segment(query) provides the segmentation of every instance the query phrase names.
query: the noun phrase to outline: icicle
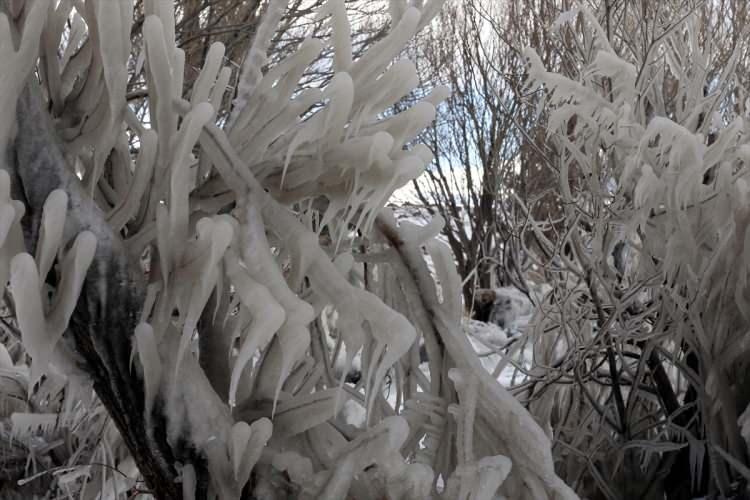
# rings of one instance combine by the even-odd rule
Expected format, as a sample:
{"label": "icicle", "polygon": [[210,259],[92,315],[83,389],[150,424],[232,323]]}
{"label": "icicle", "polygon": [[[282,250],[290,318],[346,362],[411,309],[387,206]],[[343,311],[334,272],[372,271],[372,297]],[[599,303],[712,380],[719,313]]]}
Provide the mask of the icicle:
{"label": "icicle", "polygon": [[51,268],[62,239],[67,211],[68,197],[64,190],[58,189],[51,192],[47,198],[43,206],[42,220],[40,226],[39,238],[36,250],[36,261],[38,265],[39,275],[42,280],[45,280]]}
{"label": "icicle", "polygon": [[[299,360],[309,346],[309,332],[306,327],[314,318],[314,311],[310,305],[296,296],[289,288],[269,248],[262,219],[256,207],[247,200],[245,206],[241,228],[241,246],[243,263],[252,277],[266,286],[286,312],[286,320],[278,334],[279,340],[272,344],[258,375],[258,396],[273,397],[275,403],[283,381],[279,372],[288,372],[295,362]],[[297,232],[284,230],[291,221],[298,222],[289,214],[284,212],[280,234],[294,236]],[[272,218],[276,226],[279,221],[275,212]],[[283,343],[287,351],[283,351],[279,343]]]}
{"label": "icicle", "polygon": [[227,267],[226,271],[242,304],[249,310],[253,318],[251,326],[242,342],[238,355],[232,370],[229,393],[229,407],[234,407],[236,403],[235,397],[242,372],[256,350],[266,344],[285,322],[286,316],[284,309],[278,304],[266,287],[252,279],[244,268],[240,266],[236,251],[230,247],[224,257]]}
{"label": "icicle", "polygon": [[151,415],[155,399],[158,393],[161,380],[161,361],[159,357],[157,342],[152,327],[147,323],[141,323],[136,327],[134,335],[136,343],[136,347],[143,370],[145,399],[144,411],[145,419],[148,426],[151,419]]}
{"label": "icicle", "polygon": [[101,53],[101,58],[105,83],[108,91],[108,98],[110,119],[115,120],[120,114],[125,104],[125,96],[128,79],[126,64],[130,54],[130,25],[132,21],[133,0],[119,0],[115,2],[100,1],[94,3],[94,7],[98,32],[98,42]]}
{"label": "icicle", "polygon": [[244,471],[241,471],[242,461],[244,457],[251,434],[251,428],[246,422],[240,421],[234,424],[231,431],[230,452],[232,462],[234,477],[239,483]]}
{"label": "icicle", "polygon": [[323,99],[330,98],[330,102],[325,115],[325,122],[324,126],[325,132],[319,147],[327,149],[339,143],[344,133],[344,127],[349,118],[352,107],[354,96],[354,88],[352,80],[349,74],[345,73],[337,73],[332,79],[329,85],[324,92]]}
{"label": "icicle", "polygon": [[[351,169],[360,171],[364,171],[370,169],[376,161],[382,162],[388,157],[383,153],[392,150],[393,138],[386,132],[379,132],[371,136],[367,136],[357,137],[346,141],[330,149],[324,157],[324,162],[347,170]],[[338,172],[332,174],[339,178]]]}
{"label": "icicle", "polygon": [[[308,430],[323,424],[338,413],[340,405],[336,400],[342,398],[341,392],[345,392],[337,388],[319,390],[309,394],[299,395],[280,403],[274,417],[274,438],[283,439],[300,434]],[[343,395],[343,403],[349,399],[348,395]]]}
{"label": "icicle", "polygon": [[434,238],[426,244],[429,253],[435,266],[436,273],[440,283],[444,307],[450,318],[461,318],[463,309],[461,297],[461,293],[462,285],[460,276],[456,273],[454,259],[448,246]]}
{"label": "icicle", "polygon": [[417,9],[411,7],[406,10],[396,26],[394,26],[385,38],[368,49],[365,54],[353,63],[349,72],[353,80],[355,88],[359,88],[366,82],[381,73],[388,63],[394,59],[416,32],[420,14]]}
{"label": "icicle", "polygon": [[389,12],[393,25],[397,24],[400,20],[407,8],[407,0],[389,0]]}
{"label": "icicle", "polygon": [[57,6],[51,1],[49,5],[47,26],[42,35],[42,46],[40,52],[41,62],[45,63],[43,74],[45,79],[48,92],[55,114],[59,114],[62,108],[61,81],[60,61],[58,55],[62,32],[70,15],[73,6],[71,1],[66,2],[59,2]]}
{"label": "icicle", "polygon": [[375,372],[373,377],[373,368],[369,368],[366,379],[366,385],[370,391],[367,397],[367,407],[368,423],[370,417],[375,395],[379,390],[386,373],[407,351],[416,338],[416,332],[413,325],[403,316],[385,305],[374,295],[362,290],[356,289],[363,317],[371,324],[372,333],[376,341],[375,352],[383,354],[373,358]]}
{"label": "icicle", "polygon": [[172,72],[173,76],[172,81],[172,94],[177,98],[182,98],[182,91],[184,83],[185,65],[185,52],[181,49],[175,49],[173,57],[173,65]]}
{"label": "icicle", "polygon": [[[426,225],[418,225],[408,221],[404,221],[401,225],[401,237],[411,245],[415,247],[420,246],[439,235],[446,222],[441,216],[438,215],[431,218]],[[455,274],[455,269],[452,265],[448,270]]]}
{"label": "icicle", "polygon": [[84,232],[77,237],[73,247],[62,263],[63,274],[49,315],[46,319],[40,291],[41,282],[34,259],[26,253],[17,254],[11,262],[11,284],[13,297],[15,302],[19,328],[22,333],[22,339],[27,351],[32,358],[30,381],[31,386],[37,382],[51,360],[56,344],[66,329],[81,290],[86,272],[93,259],[96,246],[96,240],[92,233]]}
{"label": "icicle", "polygon": [[96,247],[96,239],[91,232],[81,232],[77,238],[72,248],[62,263],[63,274],[49,316],[45,318],[45,314],[40,293],[41,282],[34,259],[27,253],[19,253],[11,262],[11,284],[19,326],[25,348],[32,358],[30,381],[31,386],[37,382],[51,360],[57,343],[64,332],[77,302],[85,278],[86,272],[92,261]]}
{"label": "icicle", "polygon": [[334,55],[334,67],[337,72],[347,71],[352,63],[351,28],[347,16],[346,8],[344,0],[328,0],[321,10],[320,16],[330,14],[332,17],[331,25],[332,23]]}
{"label": "icicle", "polygon": [[9,265],[12,252],[5,245],[16,221],[16,211],[10,203],[0,203],[0,282],[5,286],[7,283],[9,272]]}
{"label": "icicle", "polygon": [[449,371],[448,376],[453,381],[459,395],[460,405],[460,410],[454,413],[458,421],[457,424],[462,430],[463,442],[463,446],[459,448],[458,452],[462,457],[464,463],[469,463],[474,461],[474,456],[473,447],[474,441],[473,434],[477,403],[478,391],[478,380],[472,373],[454,368]]}
{"label": "icicle", "polygon": [[199,318],[216,284],[219,269],[218,265],[231,241],[234,233],[232,225],[221,217],[217,217],[215,221],[204,217],[196,225],[199,241],[210,242],[209,253],[193,266],[195,280],[190,290],[189,302],[184,317],[184,321],[175,366],[175,383],[181,363],[198,323]]}
{"label": "icicle", "polygon": [[257,90],[264,94],[268,92],[274,84],[278,93],[276,101],[273,103],[277,105],[287,100],[289,100],[297,88],[298,83],[304,72],[315,59],[319,57],[323,47],[323,41],[313,38],[306,38],[295,52],[268,70],[267,74],[263,78]]}
{"label": "icicle", "polygon": [[[288,320],[279,331],[276,338],[276,343],[271,346],[271,350],[268,356],[271,366],[277,367],[278,375],[273,393],[273,404],[272,415],[275,413],[280,393],[284,382],[297,362],[304,357],[304,355],[310,344],[310,334],[307,325],[312,319],[304,323],[299,322],[295,322],[293,317],[292,321]],[[312,316],[312,308],[308,304],[310,316]]]}
{"label": "icicle", "polygon": [[[320,40],[308,38],[304,40],[298,50],[270,69],[260,82],[256,91],[249,99],[247,104],[238,115],[237,119],[230,130],[230,140],[235,144],[241,135],[253,136],[252,130],[258,130],[266,121],[285,107],[287,101],[292,97],[305,70],[322,51],[323,46]],[[313,90],[320,92],[320,89],[304,89],[303,94]]]}
{"label": "icicle", "polygon": [[364,121],[388,109],[400,99],[409,94],[419,83],[416,66],[411,60],[401,60],[394,63],[380,78],[376,79],[361,87],[356,89],[354,107],[364,107]]}
{"label": "icicle", "polygon": [[[221,109],[224,95],[227,91],[230,78],[232,74],[231,68],[225,66],[220,71],[212,90],[209,102],[213,107],[216,112]],[[215,113],[212,120],[216,118]]]}
{"label": "icicle", "polygon": [[181,470],[181,476],[183,499],[186,500],[195,500],[195,496],[197,485],[197,478],[195,469],[192,464],[185,464]]}
{"label": "icicle", "polygon": [[113,210],[109,217],[109,221],[114,230],[119,231],[130,220],[136,215],[147,188],[152,180],[152,176],[156,159],[158,139],[157,134],[152,130],[145,130],[140,139],[140,149],[138,158],[135,169],[135,173],[131,180],[127,193],[122,199],[121,203]]}
{"label": "icicle", "polygon": [[25,212],[25,206],[23,203],[10,199],[10,178],[7,171],[0,169],[0,284],[7,285],[10,273],[10,267],[11,259],[19,253],[25,251],[24,239],[20,225],[21,219]]}
{"label": "icicle", "polygon": [[172,87],[173,76],[177,73],[168,51],[162,23],[158,17],[149,14],[144,21],[143,33],[146,56],[148,63],[150,106],[151,115],[159,140],[159,163],[162,169],[166,169],[169,163],[173,137],[177,128],[177,115],[172,108],[172,102],[174,98]]}
{"label": "icicle", "polygon": [[[189,217],[189,196],[191,176],[188,161],[188,156],[204,126],[211,118],[213,114],[213,107],[206,102],[202,102],[190,111],[183,121],[180,131],[180,136],[174,152],[171,164],[171,172],[169,208],[170,239],[175,242],[182,242],[187,241]],[[183,249],[182,245],[178,244],[174,249],[174,258],[179,262]]]}
{"label": "icicle", "polygon": [[435,106],[428,102],[422,101],[407,110],[371,125],[362,128],[360,133],[364,135],[373,134],[379,131],[385,131],[392,135],[394,139],[394,145],[390,154],[395,154],[410,139],[426,127],[434,120],[436,112]]}
{"label": "icicle", "polygon": [[[74,10],[70,25],[68,39],[63,53],[60,59],[60,68],[63,68],[63,75],[70,69],[69,64],[73,56],[80,47],[81,43],[86,35],[86,23],[78,12]],[[61,96],[67,97],[68,92],[61,90]]]}
{"label": "icicle", "polygon": [[262,418],[249,425],[244,422],[238,422],[233,426],[231,434],[232,438],[230,446],[230,453],[232,457],[233,470],[235,479],[240,488],[244,487],[250,477],[252,470],[259,459],[264,448],[271,437],[274,427],[270,420],[266,418]]}
{"label": "icicle", "polygon": [[239,153],[250,152],[252,163],[260,161],[265,157],[270,144],[293,127],[298,124],[300,115],[308,110],[322,99],[322,92],[318,89],[307,89],[286,105],[279,114],[267,122],[260,129],[260,123],[247,132],[249,139],[239,146]]}
{"label": "icicle", "polygon": [[634,194],[634,202],[636,207],[650,206],[650,201],[660,188],[661,181],[654,173],[654,172],[650,165],[646,164],[641,167],[641,177],[636,187]]}
{"label": "icicle", "polygon": [[[26,253],[20,253],[11,260],[11,271],[10,282],[19,328],[21,332],[23,345],[33,360],[37,359],[47,348],[48,341],[46,333],[46,325],[44,319],[44,312],[39,291],[41,286],[36,265],[32,257]],[[31,388],[41,375],[37,366],[33,366],[29,384]]]}
{"label": "icicle", "polygon": [[287,150],[284,166],[284,172],[288,166],[293,154],[298,147],[306,143],[316,143],[320,141],[322,146],[330,146],[339,141],[344,132],[343,128],[350,113],[353,100],[353,86],[350,76],[346,73],[337,73],[323,92],[322,99],[330,99],[328,106],[318,112],[312,117],[305,121],[296,133]]}
{"label": "icicle", "polygon": [[191,99],[191,105],[194,106],[202,102],[208,102],[210,91],[216,80],[225,52],[225,48],[223,44],[219,42],[214,42],[208,50],[203,68],[200,73],[198,78],[194,84]]}
{"label": "icicle", "polygon": [[278,25],[289,0],[273,0],[269,3],[258,28],[252,44],[246,56],[242,66],[237,92],[229,122],[228,128],[231,129],[239,114],[247,104],[249,99],[253,94],[262,77],[261,69],[266,61],[268,48],[274,31]]}
{"label": "icicle", "polygon": [[62,274],[48,318],[54,338],[55,343],[67,327],[78,300],[88,269],[93,261],[97,246],[97,240],[93,233],[84,230],[77,236],[73,246],[63,260],[62,265]]}
{"label": "icicle", "polygon": [[[172,48],[176,47],[175,30],[175,19],[174,4],[173,0],[146,0],[145,5],[145,12],[146,16],[152,15],[158,19],[163,27],[163,39],[167,47]],[[173,58],[170,55],[170,60]]]}
{"label": "icicle", "polygon": [[0,13],[0,59],[3,63],[4,67],[0,75],[0,109],[4,110],[0,116],[0,167],[6,162],[6,146],[10,138],[10,134],[15,122],[15,112],[17,100],[25,82],[36,61],[43,27],[46,21],[48,9],[47,2],[38,1],[31,4],[31,9],[27,16],[20,42],[19,51],[14,51],[15,44],[8,19],[4,13]]}
{"label": "icicle", "polygon": [[448,86],[442,85],[436,85],[431,91],[423,100],[423,102],[427,102],[431,104],[436,107],[441,103],[451,97],[451,90]]}
{"label": "icicle", "polygon": [[173,262],[172,255],[172,243],[169,237],[170,232],[169,213],[167,207],[162,204],[158,204],[156,210],[156,226],[157,232],[156,236],[159,260],[159,265],[161,273],[162,283],[162,294],[166,295],[168,291],[168,279]]}
{"label": "icicle", "polygon": [[377,464],[387,479],[396,478],[402,475],[404,471],[404,461],[398,451],[408,435],[408,425],[402,417],[395,416],[383,419],[378,425],[355,439],[343,450],[336,462],[336,468],[332,472],[318,498],[322,500],[336,500],[345,497],[352,480],[363,470],[373,464]]}
{"label": "icicle", "polygon": [[0,344],[0,369],[5,370],[12,370],[15,366],[11,357],[5,345]]}

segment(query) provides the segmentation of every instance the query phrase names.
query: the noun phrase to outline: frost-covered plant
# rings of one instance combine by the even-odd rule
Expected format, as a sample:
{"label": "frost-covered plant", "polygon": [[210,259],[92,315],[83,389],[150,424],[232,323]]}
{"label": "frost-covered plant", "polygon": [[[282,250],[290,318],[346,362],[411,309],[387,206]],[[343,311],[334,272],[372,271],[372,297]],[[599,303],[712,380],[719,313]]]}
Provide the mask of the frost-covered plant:
{"label": "frost-covered plant", "polygon": [[[0,343],[0,471],[0,497],[6,499],[40,498],[51,493],[66,497],[96,498],[103,492],[119,491],[124,492],[137,485],[138,470],[114,424],[87,384],[69,384],[65,376],[51,372],[46,373],[41,382],[29,389],[30,372],[22,349],[14,349],[14,356]],[[80,389],[79,393],[70,391]]]}
{"label": "frost-covered plant", "polygon": [[[529,335],[534,342],[535,364],[523,389],[536,416],[561,445],[556,453],[562,476],[580,491],[593,485],[609,498],[685,498],[692,491],[730,497],[734,488],[748,480],[748,450],[742,438],[750,395],[747,379],[749,310],[747,240],[750,124],[743,85],[735,70],[745,46],[738,42],[728,60],[717,62],[710,34],[702,34],[696,16],[680,17],[642,47],[621,43],[617,52],[614,41],[632,40],[628,34],[608,32],[590,11],[581,7],[563,15],[557,24],[578,64],[576,72],[563,75],[546,71],[534,50],[527,50],[529,89],[543,91],[542,104],[551,107],[547,139],[551,145],[550,162],[559,173],[559,195],[566,219],[555,227],[535,222],[528,227],[542,250],[539,263],[554,286]],[[625,15],[620,30],[638,25]]]}
{"label": "frost-covered plant", "polygon": [[[287,4],[284,0],[270,0],[238,75],[233,76],[220,43],[212,45],[189,95],[183,95],[184,53],[176,46],[174,6],[170,0],[146,0],[141,39],[131,40],[133,0],[6,1],[0,19],[1,101],[12,112],[0,116],[0,140],[5,177],[0,178],[0,277],[8,282],[25,348],[32,358],[29,385],[54,371],[73,389],[92,385],[120,432],[135,465],[156,498],[296,498],[491,499],[498,491],[510,498],[576,498],[555,474],[547,436],[522,406],[485,371],[461,328],[460,282],[448,249],[436,241],[440,219],[425,227],[399,226],[382,207],[393,191],[420,174],[433,157],[426,147],[411,142],[434,118],[436,105],[449,94],[439,86],[410,108],[394,115],[388,110],[417,84],[413,62],[397,59],[406,43],[433,18],[443,2],[391,1],[391,27],[386,37],[354,59],[344,0],[329,0],[317,15],[331,24],[334,75],[323,88],[298,89],[298,82],[324,45],[308,38],[287,58],[268,66],[267,49]],[[354,386],[331,374],[339,352],[329,353],[325,339],[332,327],[345,350],[347,368],[360,356],[363,376]],[[127,102],[128,82],[141,82],[149,111],[139,116]],[[350,425],[340,411],[348,405],[364,412],[364,425]],[[421,341],[430,357],[425,373],[418,364]],[[429,271],[421,248],[427,247],[438,275]],[[334,310],[334,325],[322,320]]]}

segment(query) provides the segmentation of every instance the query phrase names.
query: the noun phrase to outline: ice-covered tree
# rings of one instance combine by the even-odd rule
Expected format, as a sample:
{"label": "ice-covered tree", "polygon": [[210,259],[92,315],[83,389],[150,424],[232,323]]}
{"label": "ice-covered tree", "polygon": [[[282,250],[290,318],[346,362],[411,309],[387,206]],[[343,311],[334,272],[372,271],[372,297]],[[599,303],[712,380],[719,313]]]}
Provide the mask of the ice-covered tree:
{"label": "ice-covered tree", "polygon": [[[448,90],[439,86],[398,115],[386,111],[417,84],[414,63],[399,58],[402,48],[439,11],[442,1],[391,0],[389,32],[376,44],[354,58],[344,0],[328,0],[316,14],[332,26],[333,76],[324,86],[299,89],[298,83],[324,47],[320,40],[306,39],[284,59],[268,64],[268,46],[287,6],[284,0],[269,0],[237,75],[228,67],[223,44],[211,44],[188,95],[183,95],[185,55],[175,42],[175,14],[170,0],[145,0],[141,36],[131,39],[134,0],[4,0],[0,17],[0,161],[0,280],[9,286],[5,306],[13,313],[31,364],[25,376],[29,393],[49,379],[61,381],[60,391],[77,395],[92,386],[119,431],[129,455],[115,463],[129,473],[82,469],[53,484],[63,494],[77,491],[93,477],[117,476],[129,487],[139,475],[156,498],[491,499],[498,490],[509,498],[576,498],[554,473],[549,439],[529,413],[484,369],[462,331],[461,283],[448,248],[434,239],[442,221],[419,227],[398,223],[382,208],[392,191],[420,174],[433,157],[426,147],[411,142],[433,119]],[[127,83],[142,78],[148,111],[137,115],[127,101]],[[361,357],[362,377],[354,386],[342,379],[356,356]],[[341,416],[343,407],[361,408],[365,423],[356,427]],[[36,426],[33,415],[17,413],[13,425],[21,430]],[[59,420],[76,413],[76,402],[59,409]],[[428,369],[420,369],[419,343],[426,345]],[[339,344],[332,351],[325,341],[334,335]]]}

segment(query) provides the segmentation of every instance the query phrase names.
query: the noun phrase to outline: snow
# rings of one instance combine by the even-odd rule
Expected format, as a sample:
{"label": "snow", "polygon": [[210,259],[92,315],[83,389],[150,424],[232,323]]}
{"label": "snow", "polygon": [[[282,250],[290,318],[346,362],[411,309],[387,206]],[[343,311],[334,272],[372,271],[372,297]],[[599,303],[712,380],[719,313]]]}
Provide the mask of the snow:
{"label": "snow", "polygon": [[506,330],[495,324],[469,319],[465,320],[464,329],[472,346],[479,357],[483,367],[490,373],[494,373],[500,363],[506,361],[504,368],[497,375],[497,380],[505,387],[509,387],[523,379],[523,375],[518,373],[512,364],[507,361],[509,355],[514,359],[526,365],[530,365],[532,350],[531,346],[523,345],[520,354],[510,355],[509,348],[525,331],[530,315],[516,317],[513,323],[513,330]]}
{"label": "snow", "polygon": [[465,332],[476,347],[478,352],[482,352],[487,350],[487,348],[494,349],[502,349],[508,343],[509,337],[508,333],[502,328],[495,324],[487,323],[472,319],[467,319],[463,325]]}
{"label": "snow", "polygon": [[344,404],[342,411],[342,416],[347,424],[360,428],[364,427],[366,420],[366,413],[364,407],[353,400],[349,399]]}

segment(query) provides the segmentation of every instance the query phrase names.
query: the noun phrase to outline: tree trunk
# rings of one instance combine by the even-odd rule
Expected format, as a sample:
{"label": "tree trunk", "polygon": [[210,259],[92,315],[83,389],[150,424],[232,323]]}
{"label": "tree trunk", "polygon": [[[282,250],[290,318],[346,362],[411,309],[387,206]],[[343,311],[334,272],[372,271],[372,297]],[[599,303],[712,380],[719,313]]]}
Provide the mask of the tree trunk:
{"label": "tree trunk", "polygon": [[93,382],[93,387],[117,426],[155,498],[170,500],[182,498],[181,487],[176,481],[175,460],[195,464],[198,477],[207,476],[193,450],[175,450],[166,441],[166,421],[156,408],[152,419],[153,427],[147,429],[144,412],[144,391],[141,377],[137,370],[130,368],[131,339],[143,305],[145,284],[139,264],[128,254],[118,234],[114,233],[106,221],[105,215],[83,189],[79,181],[65,161],[49,115],[45,109],[37,83],[30,79],[17,104],[17,134],[8,151],[8,165],[13,183],[13,195],[24,202],[27,210],[22,222],[27,249],[33,254],[44,202],[52,190],[62,188],[68,193],[69,203],[63,241],[69,244],[80,231],[89,230],[95,234],[98,242],[95,258],[88,272],[84,286],[64,339],[81,357],[81,367]]}

